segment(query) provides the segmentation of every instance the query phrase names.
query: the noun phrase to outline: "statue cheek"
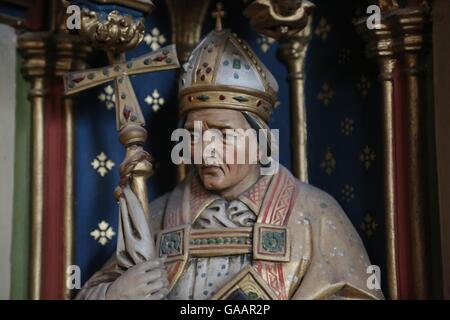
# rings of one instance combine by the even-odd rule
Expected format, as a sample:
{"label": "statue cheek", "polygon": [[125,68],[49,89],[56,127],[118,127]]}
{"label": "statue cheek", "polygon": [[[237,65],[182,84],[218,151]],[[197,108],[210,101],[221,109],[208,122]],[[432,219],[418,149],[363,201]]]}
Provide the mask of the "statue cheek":
{"label": "statue cheek", "polygon": [[224,152],[225,156],[224,162],[227,164],[232,165],[236,163],[237,161],[237,155],[238,151],[235,145],[229,145],[225,148]]}

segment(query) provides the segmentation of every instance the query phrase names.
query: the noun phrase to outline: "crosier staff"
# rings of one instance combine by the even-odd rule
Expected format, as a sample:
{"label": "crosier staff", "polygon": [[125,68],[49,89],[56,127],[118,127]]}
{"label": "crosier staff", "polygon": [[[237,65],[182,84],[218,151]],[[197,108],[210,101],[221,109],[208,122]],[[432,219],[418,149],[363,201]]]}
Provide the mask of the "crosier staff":
{"label": "crosier staff", "polygon": [[[97,48],[105,50],[109,58],[110,66],[78,72],[67,73],[64,78],[65,90],[66,95],[74,94],[110,81],[114,81],[115,93],[116,124],[120,141],[126,149],[125,159],[119,167],[120,175],[120,182],[114,193],[120,209],[119,231],[116,255],[118,262],[117,266],[119,272],[123,272],[132,266],[146,261],[150,261],[156,257],[156,249],[153,236],[149,227],[149,214],[146,180],[152,175],[153,171],[150,154],[144,150],[143,146],[147,138],[144,118],[129,77],[136,74],[179,68],[179,64],[174,45],[169,46],[129,61],[125,57],[125,51],[134,48],[143,40],[145,31],[144,14],[150,12],[154,7],[151,2],[145,0],[146,8],[139,2],[139,7],[133,8],[138,14],[134,16],[110,9],[108,6],[96,5],[93,10],[88,0],[75,1],[82,6],[80,35],[88,42]],[[102,18],[106,14],[106,19]]]}

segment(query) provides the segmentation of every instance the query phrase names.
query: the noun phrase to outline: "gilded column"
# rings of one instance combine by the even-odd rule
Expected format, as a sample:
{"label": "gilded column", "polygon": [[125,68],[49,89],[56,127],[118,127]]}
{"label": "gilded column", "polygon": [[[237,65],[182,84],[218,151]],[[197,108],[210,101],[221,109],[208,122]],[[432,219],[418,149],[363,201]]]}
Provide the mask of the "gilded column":
{"label": "gilded column", "polygon": [[250,4],[243,13],[248,17],[253,28],[257,31],[269,37],[277,39],[280,43],[280,48],[281,56],[288,67],[290,90],[291,126],[292,148],[292,170],[294,175],[302,181],[307,182],[308,178],[307,153],[307,128],[306,113],[304,97],[304,63],[311,34],[312,13],[315,6],[310,2],[305,0],[277,1],[257,0]]}
{"label": "gilded column", "polygon": [[200,39],[202,27],[210,1],[208,0],[165,0],[170,13],[172,34],[172,41],[177,47],[177,52],[181,63],[185,63],[189,57],[190,54],[198,43]]}
{"label": "gilded column", "polygon": [[405,80],[406,120],[406,139],[405,143],[407,160],[408,158],[407,190],[409,202],[409,214],[411,242],[414,244],[411,251],[414,294],[416,299],[424,299],[428,296],[427,271],[427,262],[425,228],[426,195],[423,158],[425,154],[423,125],[422,121],[425,110],[422,85],[424,74],[424,68],[423,49],[425,45],[425,34],[426,14],[425,9],[418,7],[399,9],[389,17],[389,21],[395,34],[395,49],[402,65],[403,76]]}
{"label": "gilded column", "polygon": [[388,293],[390,299],[398,299],[398,260],[396,210],[397,203],[395,171],[396,173],[395,160],[394,129],[395,124],[394,119],[394,91],[393,76],[396,60],[393,49],[393,41],[392,34],[387,26],[383,23],[379,25],[377,29],[371,30],[367,28],[365,19],[356,24],[359,31],[367,42],[367,55],[376,59],[379,65],[379,77],[381,85],[382,95],[382,124],[384,155],[384,200],[386,235],[386,250]]}
{"label": "gilded column", "polygon": [[42,267],[43,218],[44,214],[44,106],[45,88],[44,84],[48,65],[46,57],[48,33],[25,33],[18,38],[18,47],[24,59],[22,70],[26,79],[30,81],[31,85],[29,96],[32,110],[32,118],[31,143],[32,147],[31,154],[31,193],[30,246],[29,279],[29,298],[35,300],[40,298]]}
{"label": "gilded column", "polygon": [[380,79],[381,83],[383,107],[382,118],[383,122],[382,126],[384,151],[383,159],[384,163],[384,183],[385,201],[384,205],[385,211],[385,224],[386,250],[387,278],[389,294],[390,299],[398,299],[398,254],[396,226],[397,226],[396,217],[396,200],[395,187],[396,183],[395,178],[395,166],[394,125],[394,101],[393,78],[393,73],[396,61],[393,57],[379,57],[378,60],[380,71]]}
{"label": "gilded column", "polygon": [[[74,173],[75,168],[74,164],[75,156],[75,131],[73,101],[71,97],[65,96],[62,101],[61,109],[63,107],[65,136],[66,137],[64,155],[64,203],[63,221],[64,235],[64,246],[63,269],[62,275],[63,279],[62,283],[65,284],[67,278],[66,271],[70,265],[74,264]],[[83,44],[80,37],[68,34],[63,26],[59,30],[60,34],[55,35],[55,39],[56,53],[54,72],[55,79],[61,79],[66,72],[85,69],[87,57],[92,51],[92,49]],[[65,285],[62,287],[62,297],[69,300],[71,296],[71,290]]]}
{"label": "gilded column", "polygon": [[291,120],[292,168],[293,174],[299,179],[304,182],[308,182],[307,149],[307,127],[306,112],[304,90],[304,66],[306,54],[309,43],[311,32],[311,23],[312,19],[310,19],[305,29],[280,44],[281,57],[287,65],[289,74],[288,75],[290,90]]}
{"label": "gilded column", "polygon": [[[389,292],[391,298],[409,298],[424,299],[428,296],[427,241],[425,234],[425,221],[426,199],[423,158],[425,154],[422,123],[425,110],[422,99],[422,51],[425,43],[426,9],[420,6],[401,8],[395,0],[378,2],[383,12],[382,23],[373,29],[368,28],[364,19],[357,24],[358,31],[366,38],[368,53],[379,61],[383,98],[383,127],[385,154],[384,167],[387,253]],[[394,96],[400,100],[394,102]],[[392,75],[395,70],[395,81]]]}

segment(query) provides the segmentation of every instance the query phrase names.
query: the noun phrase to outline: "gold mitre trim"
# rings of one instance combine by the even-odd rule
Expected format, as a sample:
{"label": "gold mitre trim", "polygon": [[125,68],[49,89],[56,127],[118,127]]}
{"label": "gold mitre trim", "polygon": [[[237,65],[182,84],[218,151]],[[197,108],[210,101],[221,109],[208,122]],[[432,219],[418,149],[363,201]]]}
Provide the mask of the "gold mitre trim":
{"label": "gold mitre trim", "polygon": [[179,96],[180,105],[179,110],[180,115],[184,115],[193,110],[210,108],[229,109],[241,111],[246,111],[254,113],[261,117],[267,123],[277,100],[274,97],[261,91],[253,90],[246,88],[237,86],[211,85],[197,85],[181,90]]}

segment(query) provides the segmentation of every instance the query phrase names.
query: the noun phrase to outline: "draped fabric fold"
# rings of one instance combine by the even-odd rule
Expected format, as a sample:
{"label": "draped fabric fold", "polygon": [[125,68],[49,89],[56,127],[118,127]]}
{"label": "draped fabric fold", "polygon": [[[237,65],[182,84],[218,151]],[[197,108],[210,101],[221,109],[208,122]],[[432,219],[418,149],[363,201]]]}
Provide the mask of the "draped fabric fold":
{"label": "draped fabric fold", "polygon": [[123,192],[120,198],[119,203],[120,212],[119,217],[119,231],[116,255],[117,257],[117,266],[119,270],[125,270],[134,265],[147,261],[155,256],[155,250],[154,238],[151,234],[150,228],[143,209],[138,199],[131,189],[129,185],[123,187]]}

